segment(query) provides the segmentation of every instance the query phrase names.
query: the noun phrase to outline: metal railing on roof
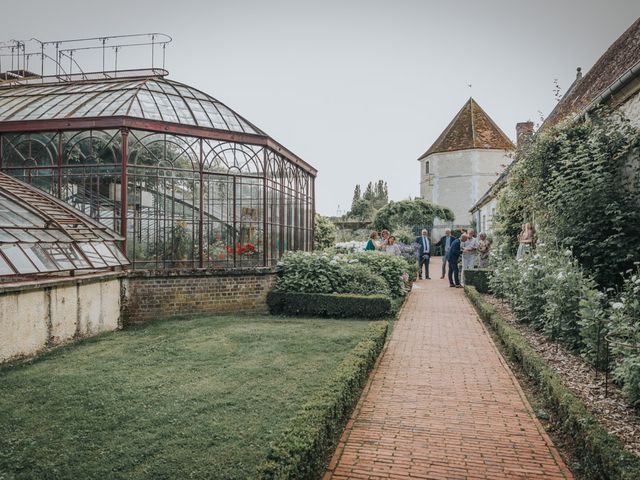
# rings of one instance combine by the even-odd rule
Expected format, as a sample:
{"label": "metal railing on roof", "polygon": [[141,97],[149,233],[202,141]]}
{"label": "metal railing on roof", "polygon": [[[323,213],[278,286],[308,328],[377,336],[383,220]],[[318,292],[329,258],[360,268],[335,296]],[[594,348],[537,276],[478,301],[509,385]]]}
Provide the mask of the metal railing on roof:
{"label": "metal railing on roof", "polygon": [[132,76],[164,76],[168,74],[166,70],[166,47],[173,39],[164,33],[143,33],[137,34],[45,41],[34,38],[26,41],[13,39],[6,42],[0,42],[0,85],[15,85],[115,78],[124,78]]}

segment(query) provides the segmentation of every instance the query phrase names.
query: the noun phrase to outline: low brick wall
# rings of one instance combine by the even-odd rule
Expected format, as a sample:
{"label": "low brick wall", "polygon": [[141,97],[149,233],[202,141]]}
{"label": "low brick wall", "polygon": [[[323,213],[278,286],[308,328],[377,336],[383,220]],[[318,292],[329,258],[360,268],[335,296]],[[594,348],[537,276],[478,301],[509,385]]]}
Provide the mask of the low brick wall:
{"label": "low brick wall", "polygon": [[200,270],[178,271],[131,271],[125,282],[126,298],[123,313],[125,324],[132,324],[162,318],[189,317],[212,314],[237,313],[267,313],[266,295],[275,282],[276,272],[274,268],[257,268],[242,270]]}
{"label": "low brick wall", "polygon": [[109,273],[25,282],[0,285],[0,363],[17,358],[36,354],[44,349],[103,332],[115,330],[121,327],[121,280],[125,273]]}

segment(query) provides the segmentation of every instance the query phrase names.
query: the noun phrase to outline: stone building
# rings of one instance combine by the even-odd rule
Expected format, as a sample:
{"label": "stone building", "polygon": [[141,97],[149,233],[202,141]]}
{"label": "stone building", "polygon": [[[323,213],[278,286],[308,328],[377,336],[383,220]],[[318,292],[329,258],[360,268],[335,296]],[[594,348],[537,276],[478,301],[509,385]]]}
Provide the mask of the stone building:
{"label": "stone building", "polygon": [[[622,114],[633,125],[640,128],[640,19],[638,19],[613,43],[584,76],[580,68],[577,69],[576,79],[550,114],[539,128],[544,129],[566,120],[577,119],[590,112],[600,105],[604,105]],[[508,168],[471,208],[471,213],[479,225],[487,217],[486,228],[480,228],[491,234],[490,214],[495,211],[497,195],[508,174]],[[529,122],[517,125],[519,144],[523,134],[529,135],[533,133],[533,125]]]}
{"label": "stone building", "polygon": [[[420,192],[423,199],[448,207],[455,213],[455,225],[469,225],[472,220],[469,210],[496,179],[511,161],[511,155],[515,148],[514,144],[478,104],[474,99],[470,98],[429,149],[418,159],[420,163]],[[433,237],[440,235],[443,229],[451,224],[435,220]]]}

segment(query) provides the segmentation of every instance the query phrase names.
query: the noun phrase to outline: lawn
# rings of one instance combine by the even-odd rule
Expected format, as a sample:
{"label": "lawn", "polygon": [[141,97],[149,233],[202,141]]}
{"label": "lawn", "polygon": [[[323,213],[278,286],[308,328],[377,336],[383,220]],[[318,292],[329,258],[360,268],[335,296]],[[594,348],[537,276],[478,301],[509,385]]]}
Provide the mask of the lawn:
{"label": "lawn", "polygon": [[364,335],[369,322],[353,320],[319,320],[253,316],[249,317],[221,317],[174,321],[161,321],[108,334],[51,352],[31,362],[0,367],[0,479],[132,479],[251,478],[266,453],[269,443],[280,435],[299,408],[324,382],[349,351]]}

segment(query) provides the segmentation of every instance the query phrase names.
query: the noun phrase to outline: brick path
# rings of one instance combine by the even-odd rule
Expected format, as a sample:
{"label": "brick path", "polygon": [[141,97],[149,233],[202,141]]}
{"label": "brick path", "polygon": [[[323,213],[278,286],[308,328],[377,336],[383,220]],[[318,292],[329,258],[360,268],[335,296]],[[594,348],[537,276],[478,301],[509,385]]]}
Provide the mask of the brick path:
{"label": "brick path", "polygon": [[448,288],[448,281],[437,279],[416,282],[389,342],[342,437],[323,480],[364,479],[540,479],[572,479],[571,475],[533,413],[518,384],[460,289]]}

